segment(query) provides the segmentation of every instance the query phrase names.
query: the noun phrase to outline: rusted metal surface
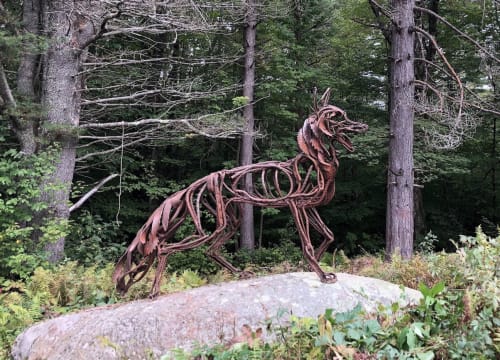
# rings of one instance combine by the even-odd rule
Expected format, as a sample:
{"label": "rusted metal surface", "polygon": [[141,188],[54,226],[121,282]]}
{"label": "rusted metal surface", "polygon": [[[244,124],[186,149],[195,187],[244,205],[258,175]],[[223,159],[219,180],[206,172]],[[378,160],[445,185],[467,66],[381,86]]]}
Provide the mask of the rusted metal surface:
{"label": "rusted metal surface", "polygon": [[[289,208],[295,221],[301,241],[303,253],[311,268],[319,277],[322,282],[331,283],[337,281],[334,273],[326,273],[320,268],[318,261],[334,239],[333,234],[320,217],[315,207],[329,203],[335,193],[335,177],[339,163],[334,143],[342,144],[349,152],[354,150],[347,133],[358,133],[367,130],[367,125],[349,120],[344,111],[332,105],[328,105],[329,91],[327,91],[314,111],[305,121],[297,136],[300,153],[288,161],[270,161],[214,172],[196,181],[186,188],[171,195],[155,210],[147,221],[140,229],[126,251],[117,263],[113,277],[119,291],[125,292],[136,282],[142,279],[157,259],[156,273],[150,296],[158,296],[161,278],[167,263],[168,256],[176,252],[195,248],[204,244],[208,245],[207,254],[216,262],[234,273],[244,274],[220,254],[221,246],[235,235],[240,223],[239,207],[243,202],[262,207]],[[176,230],[188,222],[194,229],[192,234],[182,239],[175,239]],[[324,238],[318,249],[313,248],[310,237],[310,226]],[[242,185],[245,176],[252,176],[254,185],[252,191],[246,191]]]}

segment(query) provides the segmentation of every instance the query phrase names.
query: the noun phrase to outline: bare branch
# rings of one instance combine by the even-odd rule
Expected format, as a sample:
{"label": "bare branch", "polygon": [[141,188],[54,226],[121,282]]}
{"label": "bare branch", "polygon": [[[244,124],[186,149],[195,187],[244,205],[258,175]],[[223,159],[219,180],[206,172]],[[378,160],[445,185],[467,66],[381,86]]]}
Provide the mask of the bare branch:
{"label": "bare branch", "polygon": [[103,103],[116,102],[124,100],[129,100],[138,98],[143,97],[148,95],[152,95],[160,93],[161,93],[165,90],[161,89],[144,90],[146,91],[137,92],[133,94],[126,96],[115,97],[109,98],[104,98],[93,100],[82,100],[82,105],[100,104]]}
{"label": "bare branch", "polygon": [[[167,62],[180,65],[206,65],[224,63],[224,64],[233,63],[239,61],[242,57],[241,55],[237,56],[236,55],[231,57],[223,57],[219,56],[215,57],[207,57],[191,59],[181,59],[173,57],[163,57],[144,59],[124,59],[120,58],[118,59],[105,62],[103,58],[101,58],[101,62],[87,62],[82,65],[86,66],[94,66],[98,67],[113,66],[118,66],[131,65],[151,63],[160,62]],[[90,69],[79,73],[94,71],[95,67]]]}
{"label": "bare branch", "polygon": [[93,195],[103,186],[108,182],[118,176],[120,175],[118,174],[112,174],[102,180],[94,187],[88,192],[84,195],[74,204],[68,209],[70,213],[79,208]]}
{"label": "bare branch", "polygon": [[16,107],[16,102],[13,95],[9,85],[8,81],[2,64],[0,60],[0,96],[3,100],[6,105],[9,106]]}
{"label": "bare branch", "polygon": [[421,87],[425,89],[428,88],[439,98],[439,108],[442,110],[444,107],[444,97],[441,91],[431,85],[427,82],[419,80],[416,79],[415,82],[416,85],[420,85]]}
{"label": "bare branch", "polygon": [[389,19],[393,18],[392,17],[390,11],[385,8],[374,0],[369,0],[369,3],[372,8],[375,13],[376,11],[377,16],[381,15],[379,14],[381,13]]}
{"label": "bare branch", "polygon": [[388,43],[391,43],[391,36],[389,27],[381,20],[381,13],[391,21],[392,17],[390,13],[384,8],[374,0],[369,0],[369,3],[372,10],[377,20],[378,26],[384,37]]}
{"label": "bare branch", "polygon": [[431,15],[435,17],[445,24],[462,37],[466,39],[484,53],[486,54],[494,60],[500,63],[500,59],[498,58],[470,36],[459,29],[453,25],[444,18],[431,10],[416,6],[413,8],[418,11],[424,12]]}
{"label": "bare branch", "polygon": [[130,142],[126,144],[121,145],[116,148],[101,151],[92,153],[88,153],[76,159],[77,162],[81,162],[90,158],[94,156],[100,155],[104,155],[108,154],[113,153],[122,149],[123,148],[131,146],[139,143],[148,140],[148,137],[144,137]]}
{"label": "bare branch", "polygon": [[416,26],[414,29],[428,38],[447,67],[455,80],[459,88],[459,108],[457,116],[457,121],[459,120],[462,114],[462,111],[464,99],[464,91],[462,82],[460,78],[452,66],[449,62],[443,51],[439,46],[437,42],[434,37],[426,31]]}
{"label": "bare branch", "polygon": [[90,44],[94,42],[98,39],[101,38],[106,31],[106,27],[109,21],[113,19],[118,18],[122,13],[121,6],[123,5],[123,1],[120,1],[120,2],[116,4],[117,11],[113,13],[111,13],[107,15],[102,19],[101,24],[99,30],[96,34],[81,45],[81,49],[83,49],[87,48]]}
{"label": "bare branch", "polygon": [[199,120],[197,119],[169,119],[152,118],[148,119],[144,119],[135,121],[126,121],[103,123],[93,123],[83,124],[79,126],[82,128],[108,128],[129,127],[137,127],[146,125],[155,124],[171,125],[175,123],[184,123]]}

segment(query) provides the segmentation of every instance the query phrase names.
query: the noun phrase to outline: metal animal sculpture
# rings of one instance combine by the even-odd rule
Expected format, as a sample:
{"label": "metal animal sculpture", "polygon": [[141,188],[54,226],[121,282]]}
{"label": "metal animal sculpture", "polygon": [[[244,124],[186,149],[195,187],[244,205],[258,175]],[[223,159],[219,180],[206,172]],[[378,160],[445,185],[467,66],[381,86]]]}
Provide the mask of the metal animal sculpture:
{"label": "metal animal sculpture", "polygon": [[[249,275],[230,264],[219,252],[223,244],[233,237],[240,225],[239,207],[243,202],[262,207],[289,208],[295,221],[301,241],[303,253],[311,269],[316,272],[322,282],[331,283],[336,281],[336,274],[324,272],[317,263],[335,237],[317,213],[316,207],[330,202],[335,192],[335,177],[339,164],[334,142],[343,145],[349,152],[354,150],[347,133],[358,133],[367,130],[367,125],[349,120],[342,109],[328,104],[329,90],[322,97],[320,106],[315,105],[314,112],[305,121],[298,134],[297,140],[300,153],[288,161],[270,161],[214,172],[196,181],[188,187],[169,196],[152,214],[138,232],[126,251],[117,263],[113,277],[119,291],[124,293],[136,282],[143,278],[156,259],[158,260],[155,277],[150,294],[151,298],[158,295],[161,279],[167,263],[168,256],[174,253],[208,244],[207,255],[219,264],[234,273]],[[187,221],[195,228],[192,234],[176,241],[174,237],[179,227]],[[323,237],[323,241],[315,251],[310,238],[310,225]],[[243,179],[248,176],[253,176],[253,189],[247,192],[243,185]]]}

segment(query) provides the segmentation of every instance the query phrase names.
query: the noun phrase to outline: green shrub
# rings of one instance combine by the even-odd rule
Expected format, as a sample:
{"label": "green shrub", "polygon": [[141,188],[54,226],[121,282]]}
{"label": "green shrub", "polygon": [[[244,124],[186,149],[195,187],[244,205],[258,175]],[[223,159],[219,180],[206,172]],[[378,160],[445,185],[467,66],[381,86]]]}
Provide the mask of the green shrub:
{"label": "green shrub", "polygon": [[221,269],[206,253],[207,246],[202,246],[194,249],[175,253],[168,258],[168,270],[171,272],[180,272],[188,270],[194,271],[205,276],[215,274]]}
{"label": "green shrub", "polygon": [[[46,255],[43,250],[46,243],[67,235],[68,225],[67,221],[48,220],[36,226],[32,225],[33,214],[47,209],[47,204],[40,200],[41,190],[41,185],[53,170],[52,163],[56,149],[50,148],[45,152],[35,156],[26,156],[13,149],[7,151],[0,155],[0,251],[2,258],[0,265],[0,277],[15,279],[27,279],[37,266],[45,264]],[[34,231],[39,231],[42,235],[39,242],[33,242],[31,236]]]}
{"label": "green shrub", "polygon": [[479,228],[475,237],[461,237],[455,254],[435,254],[419,255],[410,261],[395,260],[387,269],[380,258],[363,257],[363,267],[346,260],[343,265],[353,269],[357,265],[362,272],[380,275],[387,280],[398,280],[404,283],[414,285],[417,280],[421,281],[418,287],[424,297],[418,305],[403,312],[396,303],[389,308],[379,307],[376,315],[364,313],[359,306],[347,312],[334,314],[330,309],[316,319],[291,317],[288,326],[278,326],[273,329],[276,340],[272,343],[227,347],[201,348],[190,354],[179,352],[165,359],[354,359],[413,359],[417,360],[448,359],[496,359],[500,353],[499,283],[498,274],[500,267],[500,235],[496,238],[488,238]]}
{"label": "green shrub", "polygon": [[125,243],[120,244],[115,242],[117,235],[118,225],[115,221],[111,222],[104,222],[99,215],[92,215],[89,211],[83,210],[77,219],[78,223],[73,223],[65,247],[65,252],[67,257],[72,260],[78,261],[79,264],[87,266],[104,266],[109,263],[116,261],[124,251],[126,247]]}
{"label": "green shrub", "polygon": [[299,247],[290,241],[284,241],[284,242],[276,246],[268,248],[264,248],[264,247],[253,250],[242,249],[231,255],[231,262],[236,266],[240,268],[244,268],[248,266],[254,266],[258,269],[260,267],[273,267],[282,263],[287,262],[291,264],[298,264],[302,259],[302,253]]}
{"label": "green shrub", "polygon": [[[251,250],[241,249],[231,255],[226,251],[222,250],[222,255],[228,259],[233,265],[240,269],[252,268],[256,271],[274,269],[284,263],[297,264],[302,260],[302,254],[300,249],[291,242],[286,241],[279,245],[269,248],[262,248]],[[171,255],[168,260],[168,270],[171,272],[181,272],[187,270],[194,271],[204,276],[213,275],[222,270],[206,253],[207,246],[202,246],[195,249],[179,252]]]}

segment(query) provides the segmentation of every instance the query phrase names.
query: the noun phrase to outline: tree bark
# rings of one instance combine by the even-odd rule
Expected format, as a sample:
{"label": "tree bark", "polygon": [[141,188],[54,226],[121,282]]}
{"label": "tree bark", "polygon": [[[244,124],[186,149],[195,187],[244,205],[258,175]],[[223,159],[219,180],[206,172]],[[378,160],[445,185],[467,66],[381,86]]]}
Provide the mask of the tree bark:
{"label": "tree bark", "polygon": [[[17,92],[22,99],[28,103],[37,101],[35,89],[35,83],[39,80],[38,75],[39,55],[36,50],[31,50],[24,48],[17,74]],[[36,132],[38,121],[39,120],[35,118],[18,117],[13,119],[13,129],[20,145],[21,152],[27,155],[34,155],[37,149]],[[25,34],[39,35],[40,31],[40,0],[27,0],[23,2],[23,18],[22,20],[23,30]]]}
{"label": "tree bark", "polygon": [[[246,6],[244,40],[245,54],[244,82],[243,87],[243,96],[247,98],[247,103],[244,108],[243,113],[245,124],[245,128],[242,138],[240,158],[240,165],[250,165],[253,161],[254,125],[254,111],[253,107],[255,80],[255,48],[257,19],[256,8],[256,4],[254,0],[246,0],[245,5]],[[253,206],[250,204],[242,204],[241,211],[240,244],[242,248],[251,249],[255,249],[254,219],[253,212]],[[247,192],[252,193],[253,185],[251,174],[247,174],[244,186]]]}
{"label": "tree bark", "polygon": [[411,258],[413,250],[414,222],[414,205],[413,198],[414,176],[413,160],[414,84],[414,17],[413,12],[414,0],[392,0],[392,23],[390,98],[390,130],[387,193],[386,253],[387,257],[397,254],[405,258]]}
{"label": "tree bark", "polygon": [[[79,73],[85,54],[85,47],[94,34],[96,26],[89,19],[89,14],[95,14],[98,3],[90,1],[77,3],[73,1],[61,0],[44,2],[43,16],[44,30],[48,38],[49,46],[44,58],[41,101],[46,113],[43,125],[42,135],[46,142],[58,145],[57,154],[54,165],[55,169],[43,187],[42,199],[48,206],[48,210],[37,216],[44,218],[49,217],[63,221],[69,219],[69,201],[75,166],[77,138],[77,130],[80,118],[82,79]],[[49,261],[55,262],[63,258],[65,238],[61,238],[46,245],[46,249],[49,255]],[[83,8],[76,8],[76,5],[86,6]]]}
{"label": "tree bark", "polygon": [[423,192],[421,187],[414,187],[414,194],[413,192],[414,200],[414,240],[418,238],[422,238],[426,235],[427,229],[425,217],[425,209],[424,205]]}

